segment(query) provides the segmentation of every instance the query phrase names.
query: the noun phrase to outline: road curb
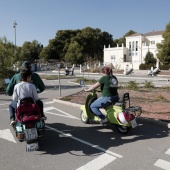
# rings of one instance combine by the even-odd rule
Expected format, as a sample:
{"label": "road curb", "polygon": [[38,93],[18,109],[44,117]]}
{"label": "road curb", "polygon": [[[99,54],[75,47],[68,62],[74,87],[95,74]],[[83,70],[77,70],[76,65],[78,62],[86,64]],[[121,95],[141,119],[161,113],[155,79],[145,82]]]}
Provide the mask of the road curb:
{"label": "road curb", "polygon": [[[142,123],[145,123],[157,125],[162,127],[166,127],[166,128],[170,129],[170,123],[169,122],[165,122],[157,119],[148,118],[142,117],[138,117],[138,121]],[[81,104],[72,103],[68,101],[64,101],[59,99],[53,99],[54,102],[64,104],[71,106],[77,107],[80,108]]]}

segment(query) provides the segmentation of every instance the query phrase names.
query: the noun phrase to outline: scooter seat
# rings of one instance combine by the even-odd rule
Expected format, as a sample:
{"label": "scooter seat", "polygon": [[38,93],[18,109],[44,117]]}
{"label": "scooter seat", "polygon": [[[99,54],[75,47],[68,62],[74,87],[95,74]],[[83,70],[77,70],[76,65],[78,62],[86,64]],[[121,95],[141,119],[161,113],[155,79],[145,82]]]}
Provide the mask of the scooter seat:
{"label": "scooter seat", "polygon": [[115,106],[120,106],[121,107],[123,103],[123,102],[120,101],[112,104]]}

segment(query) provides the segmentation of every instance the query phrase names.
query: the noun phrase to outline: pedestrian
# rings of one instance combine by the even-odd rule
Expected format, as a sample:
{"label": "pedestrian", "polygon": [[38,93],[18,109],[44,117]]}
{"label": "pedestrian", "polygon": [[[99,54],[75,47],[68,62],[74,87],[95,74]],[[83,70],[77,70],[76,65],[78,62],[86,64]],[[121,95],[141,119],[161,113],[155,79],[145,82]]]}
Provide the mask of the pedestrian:
{"label": "pedestrian", "polygon": [[74,76],[74,65],[71,69],[71,75]]}

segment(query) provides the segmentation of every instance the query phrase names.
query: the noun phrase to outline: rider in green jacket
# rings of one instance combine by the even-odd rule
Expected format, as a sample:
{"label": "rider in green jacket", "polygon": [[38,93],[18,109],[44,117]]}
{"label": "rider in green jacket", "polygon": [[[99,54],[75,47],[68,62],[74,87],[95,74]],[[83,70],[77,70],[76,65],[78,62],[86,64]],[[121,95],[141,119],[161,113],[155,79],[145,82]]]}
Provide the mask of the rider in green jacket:
{"label": "rider in green jacket", "polygon": [[[31,79],[33,84],[34,84],[36,88],[38,93],[40,93],[44,91],[45,90],[45,86],[39,75],[36,73],[32,73]],[[21,77],[19,72],[18,74],[16,74],[11,78],[10,82],[7,87],[6,92],[7,95],[12,96],[14,87],[18,82],[19,84]],[[23,68],[30,69],[31,69],[31,65],[29,61],[25,61],[22,65],[22,70]]]}

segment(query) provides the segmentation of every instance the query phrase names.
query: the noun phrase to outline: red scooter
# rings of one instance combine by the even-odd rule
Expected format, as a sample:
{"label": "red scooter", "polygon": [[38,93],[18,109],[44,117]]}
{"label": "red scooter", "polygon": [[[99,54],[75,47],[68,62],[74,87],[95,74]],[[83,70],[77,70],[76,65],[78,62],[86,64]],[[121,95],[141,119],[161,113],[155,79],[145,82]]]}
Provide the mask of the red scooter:
{"label": "red scooter", "polygon": [[37,106],[35,102],[30,96],[29,98],[25,98],[20,100],[20,103],[18,107],[17,106],[16,117],[16,122],[13,126],[14,130],[15,130],[16,136],[20,142],[26,141],[26,151],[29,152],[37,150],[39,148],[38,141],[40,138],[44,136],[45,132],[45,121],[43,120],[41,120],[41,116],[40,111],[38,105]]}

